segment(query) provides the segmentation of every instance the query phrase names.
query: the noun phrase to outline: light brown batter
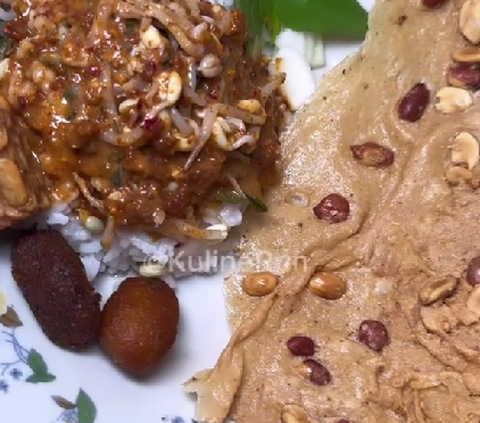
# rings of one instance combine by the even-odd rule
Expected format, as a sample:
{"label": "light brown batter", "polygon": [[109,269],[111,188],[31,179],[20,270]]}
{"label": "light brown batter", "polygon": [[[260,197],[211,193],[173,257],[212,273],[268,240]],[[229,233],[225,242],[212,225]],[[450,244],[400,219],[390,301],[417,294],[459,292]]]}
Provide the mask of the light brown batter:
{"label": "light brown batter", "polygon": [[[234,334],[213,370],[201,372],[185,384],[188,391],[198,392],[198,420],[221,423],[229,415],[239,423],[317,423],[338,423],[344,419],[353,423],[478,423],[480,416],[480,293],[463,279],[470,259],[480,254],[480,204],[478,155],[472,158],[472,174],[461,166],[468,182],[453,186],[445,177],[452,178],[452,140],[464,131],[479,139],[480,104],[472,89],[473,105],[464,111],[442,114],[454,103],[435,100],[436,93],[447,85],[447,72],[453,62],[452,54],[462,47],[473,45],[460,34],[458,5],[451,1],[432,11],[422,7],[419,0],[378,0],[370,19],[371,28],[361,51],[341,64],[324,78],[312,101],[301,110],[283,142],[283,180],[267,200],[270,211],[263,219],[251,216],[242,248],[244,261],[252,257],[250,270],[272,272],[282,276],[277,290],[262,298],[248,297],[241,289],[241,274],[227,280],[227,297]],[[308,336],[316,342],[314,358],[329,370],[332,382],[320,387],[298,373],[297,367],[304,359],[291,354],[285,343],[294,335]],[[347,292],[340,300],[325,300],[313,295],[306,286],[316,269],[334,273],[347,281]],[[414,123],[399,119],[398,104],[412,87],[423,81],[430,91],[431,100],[422,117]],[[348,220],[334,224],[318,219],[311,209],[331,192],[341,194],[350,204]],[[393,164],[388,167],[366,167],[353,157],[350,147],[371,141],[395,152]],[[361,322],[368,319],[384,322],[391,341],[379,353],[359,342],[357,334]],[[429,298],[428,285],[446,279],[453,282],[448,298]],[[306,256],[307,265],[288,270],[284,263]],[[297,418],[285,414],[285,405],[297,405]],[[308,206],[298,205],[307,198]]]}

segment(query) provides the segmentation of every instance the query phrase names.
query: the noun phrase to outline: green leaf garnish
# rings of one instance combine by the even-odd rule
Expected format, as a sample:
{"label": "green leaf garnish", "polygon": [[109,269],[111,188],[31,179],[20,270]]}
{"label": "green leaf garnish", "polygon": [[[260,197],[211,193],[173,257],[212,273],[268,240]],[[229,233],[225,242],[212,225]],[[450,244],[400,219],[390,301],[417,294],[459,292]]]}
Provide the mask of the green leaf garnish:
{"label": "green leaf garnish", "polygon": [[64,100],[68,103],[71,109],[70,113],[65,117],[67,121],[71,122],[75,119],[76,115],[76,111],[74,105],[75,99],[75,95],[71,88],[67,87],[64,92],[63,95]]}
{"label": "green leaf garnish", "polygon": [[251,196],[247,194],[245,194],[254,210],[261,213],[265,213],[268,212],[268,208],[264,202],[256,197]]}
{"label": "green leaf garnish", "polygon": [[215,199],[222,202],[232,204],[237,204],[241,203],[244,199],[241,194],[235,191],[228,191],[226,192],[217,192],[215,195]]}
{"label": "green leaf garnish", "polygon": [[78,410],[78,419],[79,423],[94,423],[97,415],[97,411],[96,407],[94,403],[88,395],[82,390],[80,390],[75,402],[75,404]]}
{"label": "green leaf garnish", "polygon": [[124,185],[125,177],[124,169],[120,166],[115,171],[111,176],[111,180],[113,184],[116,188],[120,188]]}
{"label": "green leaf garnish", "polygon": [[368,27],[368,14],[356,0],[237,0],[237,6],[245,13],[250,40],[250,51],[257,54],[263,47],[263,32],[266,28],[273,42],[283,26],[296,31],[312,33],[318,35],[335,37],[360,39],[364,37]]}
{"label": "green leaf garnish", "polygon": [[245,193],[244,196],[236,191],[231,191],[221,192],[217,192],[214,197],[219,201],[226,203],[233,204],[238,204],[242,202],[246,197],[251,205],[255,211],[259,212],[264,213],[268,211],[268,207],[264,204],[262,200],[261,200],[256,197],[249,195]]}
{"label": "green leaf garnish", "polygon": [[123,153],[120,149],[116,149],[109,157],[109,161],[115,170],[111,176],[111,180],[113,184],[116,188],[123,186],[126,178],[126,172],[122,165]]}

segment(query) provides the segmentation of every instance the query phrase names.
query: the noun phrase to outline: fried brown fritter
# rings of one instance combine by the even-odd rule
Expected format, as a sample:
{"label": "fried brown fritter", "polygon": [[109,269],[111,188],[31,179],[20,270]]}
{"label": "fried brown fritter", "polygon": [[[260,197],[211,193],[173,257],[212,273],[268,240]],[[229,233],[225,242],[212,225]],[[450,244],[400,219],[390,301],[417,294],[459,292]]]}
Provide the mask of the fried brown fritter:
{"label": "fried brown fritter", "polygon": [[172,347],[176,339],[179,319],[179,302],[173,289],[160,279],[141,277],[132,277],[125,280],[107,302],[104,308],[102,319],[100,342],[103,349],[120,368],[134,376],[145,376],[155,370],[160,362]]}
{"label": "fried brown fritter", "polygon": [[101,321],[100,296],[88,282],[83,264],[77,254],[58,231],[49,230],[25,233],[14,243],[11,253],[12,274],[43,331],[52,342],[60,347],[71,350],[77,350],[85,348],[97,340]]}

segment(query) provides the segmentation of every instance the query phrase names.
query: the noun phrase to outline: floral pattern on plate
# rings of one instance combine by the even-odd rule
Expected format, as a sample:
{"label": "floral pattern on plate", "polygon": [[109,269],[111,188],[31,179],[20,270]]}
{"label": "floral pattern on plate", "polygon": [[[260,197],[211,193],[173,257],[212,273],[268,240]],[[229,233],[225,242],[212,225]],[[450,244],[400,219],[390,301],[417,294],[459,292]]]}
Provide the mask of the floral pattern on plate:
{"label": "floral pattern on plate", "polygon": [[[19,340],[17,332],[24,325],[14,307],[8,304],[5,294],[0,289],[0,395],[8,394],[15,383],[22,382],[35,384],[52,382],[57,378],[49,372],[48,367],[42,356],[33,348],[28,349]],[[62,409],[51,423],[95,423],[97,419],[97,409],[95,403],[86,392],[80,389],[74,402],[58,395],[52,395],[52,400]],[[159,418],[159,423],[199,423],[196,419],[177,416],[163,416]]]}
{"label": "floral pattern on plate", "polygon": [[0,290],[0,394],[7,394],[15,382],[23,381],[29,383],[46,383],[54,381],[57,378],[49,372],[48,367],[43,359],[42,355],[32,348],[28,349],[20,342],[17,335],[17,331],[23,324],[14,308],[8,305],[6,297],[4,293]]}
{"label": "floral pattern on plate", "polygon": [[80,390],[74,403],[60,396],[52,396],[52,398],[58,406],[63,409],[62,413],[57,417],[56,422],[71,423],[94,423],[97,415],[97,410],[95,405],[91,398],[82,390]]}

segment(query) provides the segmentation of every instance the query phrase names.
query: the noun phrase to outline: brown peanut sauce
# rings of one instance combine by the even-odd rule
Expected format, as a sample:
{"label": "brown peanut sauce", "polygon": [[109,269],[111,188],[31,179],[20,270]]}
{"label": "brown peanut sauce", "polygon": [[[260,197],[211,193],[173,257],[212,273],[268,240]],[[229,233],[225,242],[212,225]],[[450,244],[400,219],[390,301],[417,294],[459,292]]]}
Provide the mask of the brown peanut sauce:
{"label": "brown peanut sauce", "polygon": [[[279,132],[285,109],[284,100],[276,93],[263,100],[267,118],[260,131],[257,143],[238,150],[243,160],[236,159],[210,139],[189,168],[184,170],[190,151],[179,151],[174,133],[176,128],[157,115],[152,117],[147,113],[160,101],[148,97],[149,90],[162,72],[178,72],[184,86],[189,80],[189,72],[195,60],[178,47],[170,34],[159,26],[160,35],[169,42],[162,48],[149,48],[141,45],[142,26],[154,23],[151,19],[134,19],[123,16],[118,12],[121,2],[75,1],[40,4],[19,2],[15,7],[18,17],[6,26],[5,31],[16,47],[10,58],[9,71],[1,83],[0,90],[9,100],[14,111],[40,136],[31,142],[31,148],[39,158],[57,196],[57,201],[63,201],[72,194],[65,187],[76,187],[75,174],[84,180],[92,196],[104,203],[105,211],[99,213],[82,195],[78,199],[78,207],[100,216],[113,215],[117,225],[149,227],[155,211],[162,210],[169,216],[183,218],[214,199],[213,194],[229,187],[226,170],[239,180],[256,178],[262,189],[271,182],[276,174],[275,165],[279,156]],[[209,30],[203,40],[204,54],[214,54],[220,57],[224,69],[218,77],[203,78],[198,72],[195,92],[209,105],[220,102],[234,106],[241,99],[262,99],[261,88],[271,80],[265,58],[253,59],[246,52],[247,37],[244,17],[240,11],[231,12],[229,27],[222,33],[215,22],[211,4],[199,1],[201,14],[209,17]],[[174,106],[201,126],[203,121],[194,114],[201,108],[183,93]],[[136,141],[126,146],[106,141],[106,132],[136,131]],[[132,98],[137,102],[122,111],[120,106]],[[109,11],[106,20],[98,17],[106,7]],[[120,194],[115,201],[109,197],[115,190]],[[200,23],[200,18],[190,17],[193,24]]]}

